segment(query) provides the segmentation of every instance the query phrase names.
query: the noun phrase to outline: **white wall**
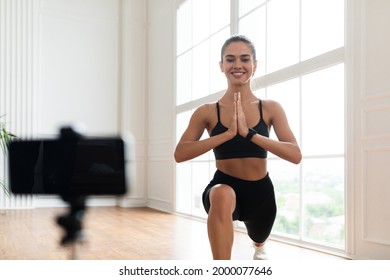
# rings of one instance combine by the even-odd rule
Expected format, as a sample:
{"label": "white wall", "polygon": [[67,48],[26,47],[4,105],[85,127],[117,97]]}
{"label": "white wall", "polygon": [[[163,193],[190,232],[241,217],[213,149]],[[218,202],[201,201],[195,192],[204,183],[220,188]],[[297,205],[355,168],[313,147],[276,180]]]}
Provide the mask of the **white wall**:
{"label": "white wall", "polygon": [[349,141],[347,145],[348,156],[347,201],[348,251],[352,257],[360,259],[390,259],[390,185],[389,181],[390,167],[390,81],[388,74],[390,67],[390,35],[388,27],[390,26],[390,1],[384,0],[349,0],[348,5],[347,72],[347,85],[349,113],[348,126]]}
{"label": "white wall", "polygon": [[149,0],[148,13],[149,26],[148,33],[148,110],[149,114],[148,131],[148,139],[149,143],[148,150],[148,205],[153,208],[162,209],[166,211],[174,211],[174,191],[175,187],[174,172],[173,150],[175,142],[174,136],[175,122],[175,114],[174,99],[175,95],[174,74],[175,55],[174,34],[174,19],[175,17],[174,0]]}
{"label": "white wall", "polygon": [[[35,31],[38,24],[36,12],[37,1],[31,1],[27,0],[21,1],[0,0],[0,115],[10,131],[21,137],[28,138],[34,134],[34,121],[37,87],[37,76],[38,68],[36,64],[37,58],[36,52],[37,48],[38,36]],[[9,199],[0,189],[0,208],[30,207],[33,204],[31,198],[27,198]],[[0,180],[7,180],[7,171],[2,152],[0,152]]]}
{"label": "white wall", "polygon": [[37,121],[37,135],[56,135],[60,125],[77,122],[83,122],[86,126],[86,133],[96,135],[117,133],[119,128],[118,104],[119,100],[118,83],[118,16],[118,1],[106,0],[95,1],[91,0],[75,1],[41,0],[38,9],[39,25],[37,31],[39,35],[39,65]]}
{"label": "white wall", "polygon": [[[133,180],[129,194],[119,203],[124,206],[133,206],[146,205],[146,187],[147,116],[146,112],[147,88],[146,76],[147,62],[147,35],[147,1],[138,0],[0,0],[1,24],[1,88],[0,96],[1,114],[7,114],[7,122],[11,131],[24,138],[56,136],[61,125],[77,122],[85,123],[86,135],[113,135],[130,132],[134,135],[136,155],[135,160],[136,176]],[[7,198],[0,192],[0,207],[4,208],[36,207],[61,205],[58,199],[50,197],[36,197],[32,200],[18,197]],[[112,205],[116,203],[115,198],[94,200],[91,204]],[[5,176],[6,172],[2,165],[0,176]]]}
{"label": "white wall", "polygon": [[148,88],[147,75],[147,1],[139,0],[122,0],[120,9],[121,15],[120,34],[121,32],[120,55],[119,63],[120,65],[120,84],[121,100],[119,110],[121,111],[120,124],[120,130],[125,133],[130,133],[134,136],[135,154],[135,178],[129,178],[133,180],[128,196],[120,204],[125,207],[138,206],[145,206],[147,203],[147,187],[148,177],[147,172],[148,124],[148,106],[147,102],[148,98],[147,89]]}
{"label": "white wall", "polygon": [[[45,0],[40,7],[40,50],[39,59],[41,63],[38,117],[38,134],[42,135],[54,132],[58,124],[76,121],[86,123],[86,133],[94,135],[111,135],[131,133],[134,138],[134,164],[135,173],[128,172],[129,193],[118,202],[125,207],[146,205],[147,200],[145,187],[147,183],[146,168],[147,136],[147,112],[146,108],[147,94],[146,70],[147,66],[147,21],[147,2],[142,0],[72,0]],[[100,199],[89,203],[95,205],[111,205],[117,203],[112,199]],[[45,205],[48,203],[41,198],[35,205]]]}

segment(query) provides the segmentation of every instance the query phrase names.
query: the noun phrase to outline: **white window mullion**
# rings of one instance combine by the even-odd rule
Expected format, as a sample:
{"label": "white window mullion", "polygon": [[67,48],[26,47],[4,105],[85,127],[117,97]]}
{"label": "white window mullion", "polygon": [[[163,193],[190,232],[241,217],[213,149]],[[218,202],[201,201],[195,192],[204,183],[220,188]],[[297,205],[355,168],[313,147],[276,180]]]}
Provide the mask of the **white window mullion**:
{"label": "white window mullion", "polygon": [[302,0],[299,0],[299,61],[302,61]]}
{"label": "white window mullion", "polygon": [[304,75],[313,72],[335,65],[344,62],[344,46],[339,48],[318,56],[296,64],[268,74],[253,80],[253,89],[254,91],[262,88]]}
{"label": "white window mullion", "polygon": [[238,25],[239,19],[239,14],[238,16],[239,10],[238,12],[239,8],[238,1],[240,0],[230,0],[231,9],[230,12],[231,23],[230,27],[230,31],[231,35],[236,34],[238,34],[239,28],[239,23]]}
{"label": "white window mullion", "polygon": [[[299,190],[300,194],[299,205],[300,220],[299,223],[299,233],[298,231],[299,240],[301,241],[303,240],[304,228],[304,204],[303,173],[303,164],[300,164],[299,169]],[[302,96],[303,96],[302,91],[302,77],[299,77],[299,108],[300,106],[299,115],[299,125],[300,129],[299,134],[299,145],[302,150],[303,138],[303,134],[302,130],[303,126],[303,118],[302,109],[303,105]]]}

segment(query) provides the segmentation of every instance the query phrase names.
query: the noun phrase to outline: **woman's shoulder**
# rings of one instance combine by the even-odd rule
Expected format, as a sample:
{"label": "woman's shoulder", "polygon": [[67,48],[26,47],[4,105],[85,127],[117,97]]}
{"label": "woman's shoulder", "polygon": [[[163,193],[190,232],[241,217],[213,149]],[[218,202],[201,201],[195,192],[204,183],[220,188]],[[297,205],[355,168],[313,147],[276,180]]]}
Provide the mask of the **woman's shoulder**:
{"label": "woman's shoulder", "polygon": [[281,104],[277,101],[269,99],[263,99],[265,100],[261,100],[263,108],[270,111],[278,110],[282,109],[282,108]]}
{"label": "woman's shoulder", "polygon": [[212,112],[216,110],[216,103],[208,103],[200,106],[196,109],[194,113],[196,113],[202,115],[206,115],[206,116]]}
{"label": "woman's shoulder", "polygon": [[268,100],[262,100],[262,105],[264,114],[263,115],[265,120],[268,124],[272,125],[275,120],[280,118],[281,117],[283,118],[285,115],[284,109],[283,109],[281,104],[277,101],[273,100],[266,99]]}
{"label": "woman's shoulder", "polygon": [[210,127],[214,120],[213,121],[213,116],[217,114],[215,114],[216,109],[216,105],[215,103],[213,104],[204,104],[198,107],[192,114],[190,123],[196,124],[202,126],[202,127],[207,129]]}
{"label": "woman's shoulder", "polygon": [[205,126],[209,126],[207,125],[211,122],[214,115],[216,111],[216,104],[214,103],[210,103],[212,104],[204,104],[200,106],[193,112],[192,116],[192,120],[204,123]]}

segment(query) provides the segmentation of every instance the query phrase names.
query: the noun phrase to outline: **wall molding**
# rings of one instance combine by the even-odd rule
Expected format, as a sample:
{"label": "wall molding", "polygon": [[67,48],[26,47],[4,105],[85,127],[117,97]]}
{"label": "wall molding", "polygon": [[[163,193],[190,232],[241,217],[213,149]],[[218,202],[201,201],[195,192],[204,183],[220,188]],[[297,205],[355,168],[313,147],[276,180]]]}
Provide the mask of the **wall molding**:
{"label": "wall molding", "polygon": [[[390,125],[387,133],[385,128],[377,124],[382,120],[390,120],[390,103],[382,105],[374,105],[369,108],[362,109],[362,141],[376,141],[390,138]],[[375,128],[378,131],[374,131]]]}
{"label": "wall molding", "polygon": [[[7,124],[7,129],[19,137],[27,139],[32,138],[34,134],[36,118],[34,109],[36,105],[36,83],[37,73],[35,64],[36,60],[38,35],[36,31],[37,29],[37,21],[36,12],[37,0],[21,0],[17,1],[7,0],[0,0],[0,116],[5,115],[2,119]],[[14,196],[8,197],[1,193],[0,196],[0,208],[12,209],[17,208],[32,208],[32,198],[23,196]],[[4,157],[1,153],[0,158],[0,177],[7,182],[9,180]]]}
{"label": "wall molding", "polygon": [[[390,171],[390,145],[378,146],[363,149],[362,154],[363,163],[361,172],[363,184],[362,197],[362,240],[377,244],[390,245],[390,238],[385,238],[389,236],[390,228],[386,222],[386,218],[390,212],[390,211],[382,206],[388,205],[387,200],[390,195],[390,191],[387,191],[388,188],[387,177]],[[369,167],[375,165],[375,169]],[[383,218],[379,218],[382,214]],[[386,230],[389,232],[384,232]]]}

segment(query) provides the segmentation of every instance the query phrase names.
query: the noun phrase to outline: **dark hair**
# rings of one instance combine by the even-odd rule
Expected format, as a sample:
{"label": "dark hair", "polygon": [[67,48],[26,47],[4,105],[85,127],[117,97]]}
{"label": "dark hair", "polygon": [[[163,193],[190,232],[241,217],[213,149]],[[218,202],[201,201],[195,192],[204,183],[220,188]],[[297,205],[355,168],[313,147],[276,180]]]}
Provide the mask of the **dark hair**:
{"label": "dark hair", "polygon": [[233,35],[228,39],[226,40],[221,49],[221,62],[223,61],[223,57],[225,50],[227,46],[234,42],[241,42],[245,43],[251,48],[253,57],[253,60],[256,61],[256,50],[253,42],[247,37],[243,35]]}

